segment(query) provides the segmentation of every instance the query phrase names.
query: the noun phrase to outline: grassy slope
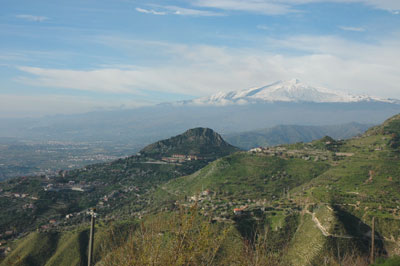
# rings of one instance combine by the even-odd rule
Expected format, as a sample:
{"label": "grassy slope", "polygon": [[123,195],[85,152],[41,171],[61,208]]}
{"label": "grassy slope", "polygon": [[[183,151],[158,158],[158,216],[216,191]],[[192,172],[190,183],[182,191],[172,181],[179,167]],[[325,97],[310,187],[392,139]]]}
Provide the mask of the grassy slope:
{"label": "grassy slope", "polygon": [[[400,176],[400,166],[398,158],[398,152],[388,148],[390,137],[381,134],[373,135],[368,134],[361,138],[349,140],[339,149],[343,152],[347,152],[354,153],[354,156],[337,161],[337,165],[316,178],[312,180],[301,188],[295,189],[299,192],[306,188],[309,196],[317,203],[323,203],[336,204],[346,209],[358,217],[369,225],[372,215],[380,220],[378,227],[387,238],[398,238],[400,234],[389,229],[390,227],[399,228],[399,213],[394,210],[400,203],[399,198]],[[385,220],[391,220],[391,226],[385,226]]]}
{"label": "grassy slope", "polygon": [[56,249],[60,236],[60,234],[56,232],[50,233],[42,233],[34,232],[22,240],[21,241],[13,252],[7,256],[5,260],[0,265],[22,265],[20,266],[29,265],[45,265],[48,258],[52,256]]}
{"label": "grassy slope", "polygon": [[[0,265],[22,265],[31,266],[35,265],[58,266],[74,266],[87,265],[87,257],[89,237],[89,228],[85,227],[80,227],[71,231],[57,232],[35,232],[20,240],[15,243],[16,248],[12,251]],[[100,224],[96,226],[96,230],[94,248],[94,261],[98,261],[108,252],[125,240],[128,234],[135,228],[135,222],[121,222],[114,225],[110,224],[106,225]]]}
{"label": "grassy slope", "polygon": [[[229,198],[245,198],[256,199],[277,197],[281,195],[284,188],[292,188],[300,185],[306,182],[330,168],[328,164],[321,162],[306,162],[300,159],[291,159],[287,160],[276,157],[269,157],[261,155],[255,155],[243,152],[240,152],[220,159],[211,163],[206,167],[191,175],[173,180],[161,188],[170,194],[182,196],[184,193],[188,196],[192,195],[205,189],[209,189],[222,194]],[[164,192],[157,192],[161,194]]]}
{"label": "grassy slope", "polygon": [[[311,143],[311,149],[331,150],[329,160],[324,163],[319,163],[297,159],[286,159],[241,153],[234,154],[214,162],[192,175],[173,180],[163,187],[163,191],[157,191],[162,196],[172,195],[181,199],[183,194],[189,196],[206,189],[210,189],[229,199],[246,198],[254,199],[271,198],[271,196],[278,196],[284,187],[289,186],[297,202],[306,202],[310,201],[322,207],[326,205],[337,206],[340,210],[340,214],[335,212],[331,214],[332,221],[326,223],[334,223],[336,233],[340,235],[349,235],[358,238],[369,232],[372,215],[376,220],[376,229],[379,235],[392,241],[400,239],[400,213],[398,209],[400,202],[399,194],[400,178],[399,149],[396,142],[400,133],[400,115],[385,122],[382,126],[371,129],[361,137],[339,143],[335,146],[324,145],[328,139]],[[322,250],[331,248],[339,243],[343,246],[358,245],[359,252],[364,252],[369,244],[351,240],[341,239],[327,242],[323,235],[318,236],[316,231],[315,239]],[[391,253],[399,246],[393,242],[386,241],[384,249]],[[362,223],[364,233],[348,224],[353,222]],[[289,149],[305,149],[307,145],[303,144],[289,145]],[[313,224],[305,222],[298,228],[307,227],[312,234]],[[334,152],[351,153],[353,156],[335,156]],[[306,214],[304,221],[311,220]],[[323,225],[326,219],[321,219]]]}
{"label": "grassy slope", "polygon": [[285,257],[289,265],[307,265],[311,263],[321,252],[326,239],[319,230],[311,219],[311,215],[306,215],[302,216],[301,222],[291,243]]}
{"label": "grassy slope", "polygon": [[66,233],[62,236],[60,240],[57,244],[56,252],[49,258],[46,264],[50,266],[65,265],[84,265],[87,259],[86,255],[86,251],[88,242],[88,229],[84,230],[79,230],[78,232]]}
{"label": "grassy slope", "polygon": [[[370,231],[372,217],[375,217],[375,224],[377,232],[381,237],[386,239],[383,248],[390,254],[397,254],[399,249],[400,231],[400,214],[399,210],[400,202],[399,192],[400,184],[400,178],[399,149],[394,142],[400,131],[399,123],[400,115],[390,119],[380,126],[372,128],[361,137],[345,141],[339,148],[340,152],[354,153],[352,157],[338,158],[334,166],[316,178],[301,186],[292,190],[292,194],[298,199],[307,198],[317,204],[326,204],[334,206],[340,210],[339,221],[347,234],[357,237],[361,237]],[[369,244],[364,242],[355,243],[361,252],[367,248]],[[351,227],[353,223],[360,224],[359,228]],[[364,232],[359,231],[362,227]]]}

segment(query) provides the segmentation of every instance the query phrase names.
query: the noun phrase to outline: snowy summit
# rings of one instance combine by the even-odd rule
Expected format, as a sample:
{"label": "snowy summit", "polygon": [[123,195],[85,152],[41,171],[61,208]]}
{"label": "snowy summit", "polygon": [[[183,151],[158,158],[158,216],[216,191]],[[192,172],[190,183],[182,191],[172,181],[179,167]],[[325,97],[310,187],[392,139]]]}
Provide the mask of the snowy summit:
{"label": "snowy summit", "polygon": [[385,99],[381,99],[376,97],[356,95],[352,95],[344,92],[328,90],[329,89],[318,87],[313,87],[301,82],[297,79],[293,79],[286,81],[281,81],[259,88],[253,88],[225,93],[220,92],[211,96],[199,98],[193,100],[180,102],[180,104],[199,105],[222,105],[243,104],[269,102],[304,102],[327,103],[346,103],[355,102],[372,101],[394,103],[399,103],[399,100]]}

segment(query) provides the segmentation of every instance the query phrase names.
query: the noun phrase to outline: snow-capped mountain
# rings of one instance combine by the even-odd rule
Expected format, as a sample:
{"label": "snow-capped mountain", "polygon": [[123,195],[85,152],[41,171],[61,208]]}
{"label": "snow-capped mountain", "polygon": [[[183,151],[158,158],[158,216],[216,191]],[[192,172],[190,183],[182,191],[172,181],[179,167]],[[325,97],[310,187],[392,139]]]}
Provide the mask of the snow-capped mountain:
{"label": "snow-capped mountain", "polygon": [[327,103],[341,103],[364,102],[383,102],[400,104],[400,100],[388,99],[383,99],[375,97],[363,95],[352,95],[344,92],[334,91],[319,87],[313,87],[301,82],[297,79],[293,79],[288,81],[281,81],[259,88],[253,88],[225,93],[221,92],[208,97],[203,97],[188,101],[180,102],[180,104],[199,105],[215,105],[220,106],[236,104],[241,104],[267,102],[304,102]]}

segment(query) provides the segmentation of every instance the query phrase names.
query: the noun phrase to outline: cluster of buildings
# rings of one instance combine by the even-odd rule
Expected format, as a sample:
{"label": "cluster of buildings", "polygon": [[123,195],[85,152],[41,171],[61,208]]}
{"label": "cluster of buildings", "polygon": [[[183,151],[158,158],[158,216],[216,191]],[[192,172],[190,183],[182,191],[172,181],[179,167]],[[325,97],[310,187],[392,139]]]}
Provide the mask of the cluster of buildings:
{"label": "cluster of buildings", "polygon": [[262,153],[270,155],[282,155],[282,153],[287,151],[287,149],[283,147],[279,147],[280,146],[276,147],[260,147],[254,148],[249,150],[249,152],[254,153]]}
{"label": "cluster of buildings", "polygon": [[81,192],[88,192],[93,190],[93,187],[89,185],[81,184],[75,184],[75,181],[69,181],[68,183],[64,184],[65,183],[61,183],[53,184],[55,183],[50,183],[43,187],[43,188],[45,191],[49,191],[58,192],[64,190],[69,190]]}
{"label": "cluster of buildings", "polygon": [[297,150],[296,149],[290,150],[284,147],[260,147],[254,148],[248,151],[250,153],[264,154],[268,156],[278,156],[282,158],[300,158],[305,160],[309,160],[313,159],[315,161],[326,161],[330,157],[334,155],[341,157],[350,157],[354,155],[353,153],[349,153],[339,152],[333,153],[328,151],[311,149]]}
{"label": "cluster of buildings", "polygon": [[166,162],[173,163],[181,163],[186,161],[201,160],[204,158],[194,155],[188,155],[178,154],[174,154],[170,157],[162,157],[161,160]]}
{"label": "cluster of buildings", "polygon": [[[197,202],[201,203],[206,200],[211,200],[211,196],[214,195],[215,197],[215,193],[209,189],[207,189],[197,194],[196,194],[192,196],[189,198],[189,202]],[[245,204],[247,205],[242,205],[241,207],[237,208],[233,208],[231,209],[235,215],[240,215],[242,214],[248,209],[249,205]],[[231,205],[230,203],[229,205]]]}

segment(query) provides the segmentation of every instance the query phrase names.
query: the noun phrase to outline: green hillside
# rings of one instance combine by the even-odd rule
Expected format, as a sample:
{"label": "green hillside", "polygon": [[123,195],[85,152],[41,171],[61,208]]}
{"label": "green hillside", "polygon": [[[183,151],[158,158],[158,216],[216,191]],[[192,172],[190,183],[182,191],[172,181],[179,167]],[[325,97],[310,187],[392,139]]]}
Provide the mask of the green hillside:
{"label": "green hillside", "polygon": [[[276,227],[288,215],[298,210],[302,218],[293,240],[289,242],[288,260],[298,262],[300,266],[320,262],[324,253],[331,252],[341,246],[339,255],[332,255],[336,260],[349,255],[344,253],[351,250],[363,257],[368,257],[370,242],[371,220],[375,217],[377,254],[399,255],[400,239],[400,171],[398,139],[400,132],[400,116],[395,116],[380,126],[372,128],[363,135],[346,141],[336,141],[328,137],[314,142],[280,146],[253,152],[241,152],[220,159],[191,175],[172,180],[161,187],[154,195],[154,201],[161,201],[167,197],[180,201],[183,205],[197,202],[205,214],[218,221],[232,220],[232,212],[234,208],[245,206],[253,214],[260,210],[268,219],[272,228]],[[319,213],[308,210],[311,208],[332,210],[321,214],[323,219],[331,220],[323,228],[329,231],[326,236],[316,226],[316,220],[311,219]],[[312,244],[312,248],[304,248],[305,256],[300,258],[289,254],[300,254],[299,246],[307,247],[309,237],[319,243]]]}
{"label": "green hillside", "polygon": [[281,197],[283,189],[294,188],[304,183],[321,174],[331,166],[327,163],[323,162],[306,161],[296,158],[289,160],[277,156],[272,157],[244,152],[239,152],[217,160],[195,173],[191,175],[173,180],[160,188],[168,192],[173,195],[185,194],[189,196],[203,191],[207,189],[211,190],[220,196],[229,199],[264,199],[273,200],[271,199]]}
{"label": "green hillside", "polygon": [[[376,265],[383,265],[395,262],[400,250],[400,150],[398,145],[400,132],[400,114],[386,121],[381,125],[370,129],[361,136],[339,141],[327,136],[309,143],[300,143],[257,149],[247,152],[241,151],[225,156],[196,169],[198,161],[162,163],[162,157],[175,154],[198,155],[197,151],[187,144],[188,135],[179,149],[173,149],[170,144],[158,144],[146,150],[152,155],[121,160],[108,165],[94,166],[67,174],[67,181],[74,176],[77,181],[98,182],[102,172],[108,173],[110,182],[104,186],[111,191],[134,180],[145,192],[120,193],[113,204],[99,209],[101,224],[108,224],[114,219],[130,221],[134,226],[119,231],[124,235],[116,242],[107,225],[98,231],[98,237],[104,241],[95,247],[96,259],[100,265],[322,265],[370,265],[372,218],[375,218],[375,254],[379,259]],[[36,232],[12,243],[13,249],[4,262],[18,258],[29,266],[29,260],[63,265],[79,265],[68,259],[73,257],[84,261],[87,228],[76,229],[79,219],[75,223],[62,227],[55,227],[52,232]],[[135,179],[131,164],[150,168],[140,168],[141,179]],[[147,181],[145,173],[156,181]],[[32,248],[31,243],[37,243],[37,250]],[[25,186],[33,191],[35,186]],[[163,153],[156,157],[156,150]],[[176,138],[173,143],[179,146]]]}
{"label": "green hillside", "polygon": [[[89,228],[80,226],[74,229],[66,231],[59,231],[53,230],[49,231],[33,232],[26,237],[17,241],[12,245],[17,247],[0,263],[0,265],[40,266],[38,265],[55,266],[63,265],[76,266],[87,265],[87,258],[89,235]],[[137,225],[134,222],[122,222],[111,224],[105,224],[101,223],[96,226],[96,232],[94,248],[94,260],[99,262],[104,256],[104,254],[109,252],[127,239],[127,232],[133,232]]]}
{"label": "green hillside", "polygon": [[[193,129],[171,139],[158,142],[176,144],[176,149],[168,149],[174,153],[181,153],[186,158],[163,160],[161,155],[157,158],[149,156],[145,153],[107,163],[91,165],[77,170],[63,171],[55,176],[41,176],[17,178],[8,180],[0,183],[0,234],[12,230],[12,235],[3,236],[7,242],[20,235],[38,229],[44,229],[71,226],[82,223],[86,217],[85,212],[88,208],[96,206],[100,215],[108,220],[119,219],[139,215],[143,212],[149,201],[146,195],[156,189],[158,185],[178,177],[188,175],[200,169],[219,156],[230,154],[237,149],[223,141],[221,137],[210,129]],[[185,156],[194,154],[198,157],[193,159]],[[185,152],[184,147],[190,149]]]}

